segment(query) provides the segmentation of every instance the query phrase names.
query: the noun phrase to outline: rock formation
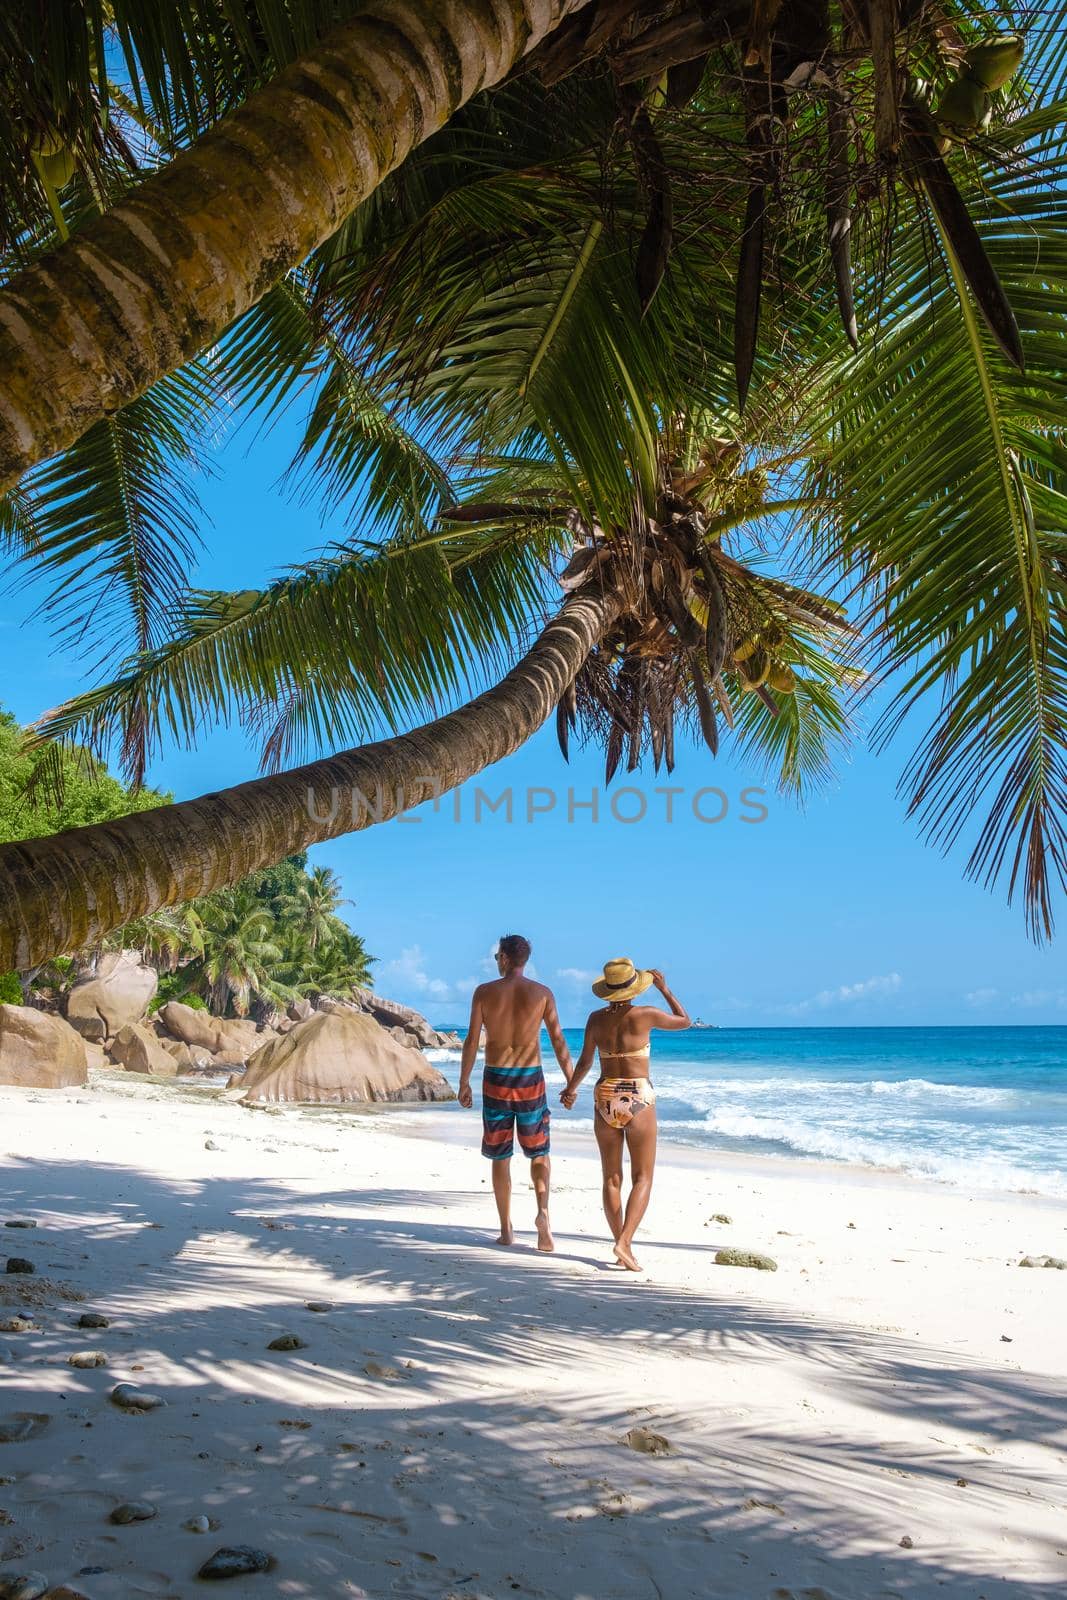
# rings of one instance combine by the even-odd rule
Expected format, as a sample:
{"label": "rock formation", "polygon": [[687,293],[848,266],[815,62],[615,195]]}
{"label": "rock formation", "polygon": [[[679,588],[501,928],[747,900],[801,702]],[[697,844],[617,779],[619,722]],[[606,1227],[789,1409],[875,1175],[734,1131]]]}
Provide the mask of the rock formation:
{"label": "rock formation", "polygon": [[270,1031],[260,1032],[254,1022],[246,1019],[224,1019],[177,1001],[169,1001],[159,1009],[158,1019],[171,1037],[188,1045],[194,1053],[199,1049],[216,1056],[223,1052],[227,1053],[227,1064],[235,1064],[246,1059],[274,1034]]}
{"label": "rock formation", "polygon": [[125,1025],[142,1020],[156,992],[158,980],[155,970],[142,961],[139,952],[132,950],[106,952],[99,960],[94,976],[74,985],[67,1001],[67,1021],[85,1038],[98,1042],[114,1037]]}
{"label": "rock formation", "polygon": [[433,1028],[426,1018],[413,1009],[379,995],[370,989],[354,987],[351,992],[353,1003],[362,1011],[370,1015],[385,1028],[392,1030],[398,1028],[413,1038],[418,1048],[459,1048],[461,1042],[456,1034],[441,1032]]}
{"label": "rock formation", "polygon": [[110,1045],[110,1054],[113,1061],[122,1066],[128,1071],[166,1076],[174,1076],[179,1069],[177,1061],[164,1047],[154,1032],[149,1028],[139,1024],[131,1023],[122,1028]]}
{"label": "rock formation", "polygon": [[455,1098],[446,1078],[422,1055],[396,1042],[372,1017],[361,1011],[338,1006],[320,1011],[282,1036],[269,1041],[250,1059],[242,1084],[247,1102],[291,1102],[324,1103],[441,1100]]}
{"label": "rock formation", "polygon": [[86,1084],[88,1074],[85,1042],[72,1027],[59,1016],[12,1004],[0,1004],[0,1085],[33,1088],[58,1088]]}

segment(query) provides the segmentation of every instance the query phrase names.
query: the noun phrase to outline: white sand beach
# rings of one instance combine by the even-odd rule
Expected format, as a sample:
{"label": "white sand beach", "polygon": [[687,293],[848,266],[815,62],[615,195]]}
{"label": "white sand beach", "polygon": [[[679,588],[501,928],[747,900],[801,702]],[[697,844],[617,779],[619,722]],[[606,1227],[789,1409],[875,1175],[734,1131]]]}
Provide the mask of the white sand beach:
{"label": "white sand beach", "polygon": [[[611,1264],[589,1138],[556,1129],[554,1258],[535,1254],[529,1193],[517,1192],[518,1246],[492,1247],[492,1203],[472,1115],[469,1148],[439,1136],[443,1114],[249,1110],[215,1092],[106,1074],[70,1092],[0,1091],[0,1219],[36,1221],[34,1230],[0,1229],[0,1254],[29,1257],[34,1275],[0,1274],[0,1320],[25,1312],[33,1326],[0,1333],[0,1453],[0,1576],[32,1571],[91,1600],[199,1594],[198,1567],[217,1547],[250,1545],[274,1558],[271,1571],[229,1580],[223,1592],[239,1596],[612,1600],[1038,1600],[1064,1594],[1067,1566],[1067,1271],[1019,1269],[1021,1255],[1067,1255],[1067,1206],[1029,1196],[972,1194],[884,1174],[776,1161],[737,1163],[664,1147],[636,1279]],[[727,1244],[767,1252],[779,1263],[775,1274],[715,1266],[714,1250]],[[124,1380],[163,1398],[167,1406],[140,1415],[119,1409],[108,1396]],[[151,1520],[113,1526],[112,1508],[138,1500],[157,1508]],[[663,1436],[670,1453],[641,1454],[625,1442],[634,1428]],[[71,1354],[103,1352],[107,1367],[71,1369]],[[87,1310],[110,1319],[103,1330],[75,1326]],[[301,1347],[270,1352],[269,1342],[291,1332]]]}

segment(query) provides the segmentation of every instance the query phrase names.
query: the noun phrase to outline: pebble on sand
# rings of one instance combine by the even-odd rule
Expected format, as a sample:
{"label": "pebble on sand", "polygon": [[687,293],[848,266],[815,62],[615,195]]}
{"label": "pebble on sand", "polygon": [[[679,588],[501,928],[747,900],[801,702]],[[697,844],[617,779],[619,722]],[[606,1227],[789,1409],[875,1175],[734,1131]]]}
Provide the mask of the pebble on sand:
{"label": "pebble on sand", "polygon": [[48,1590],[48,1579],[39,1573],[31,1572],[0,1574],[0,1600],[41,1600]]}
{"label": "pebble on sand", "polygon": [[110,1327],[110,1319],[103,1314],[89,1311],[83,1313],[78,1317],[76,1326],[83,1329],[104,1329]]}
{"label": "pebble on sand", "polygon": [[1048,1268],[1056,1270],[1067,1270],[1067,1260],[1050,1256],[1037,1257],[1025,1256],[1019,1261],[1019,1266],[1023,1268]]}
{"label": "pebble on sand", "polygon": [[148,1502],[128,1502],[116,1506],[110,1513],[109,1520],[112,1524],[124,1525],[151,1520],[157,1516],[158,1512],[156,1506]]}
{"label": "pebble on sand", "polygon": [[625,1436],[625,1443],[635,1452],[652,1455],[665,1455],[670,1453],[670,1441],[664,1436],[642,1427],[636,1427],[629,1430]]}
{"label": "pebble on sand", "polygon": [[149,1411],[164,1407],[168,1404],[165,1399],[129,1383],[120,1383],[111,1391],[110,1398],[114,1404],[125,1410],[134,1411]]}
{"label": "pebble on sand", "polygon": [[306,1309],[310,1312],[317,1313],[328,1313],[334,1309],[333,1303],[321,1301],[305,1302]]}
{"label": "pebble on sand", "polygon": [[204,1580],[221,1580],[246,1574],[266,1572],[273,1566],[273,1558],[266,1553],[248,1546],[220,1547],[199,1569],[197,1576]]}
{"label": "pebble on sand", "polygon": [[731,1248],[717,1250],[714,1260],[717,1265],[742,1267],[765,1271],[777,1271],[777,1263],[770,1257],[757,1252]]}
{"label": "pebble on sand", "polygon": [[267,1349],[274,1351],[289,1351],[307,1348],[307,1342],[295,1334],[287,1333],[278,1336],[268,1344]]}
{"label": "pebble on sand", "polygon": [[28,1258],[14,1257],[8,1257],[6,1264],[6,1272],[10,1274],[19,1274],[30,1275],[36,1272],[35,1265]]}
{"label": "pebble on sand", "polygon": [[727,1213],[716,1213],[711,1217],[710,1221],[719,1223],[727,1226],[732,1225],[732,1219]]}
{"label": "pebble on sand", "polygon": [[183,1530],[193,1533],[201,1534],[211,1532],[211,1520],[205,1515],[200,1515],[187,1519],[182,1525]]}
{"label": "pebble on sand", "polygon": [[37,1224],[36,1220],[28,1219],[12,1219],[5,1221],[4,1226],[10,1229],[22,1229],[27,1230],[36,1228]]}
{"label": "pebble on sand", "polygon": [[899,1547],[905,1549],[910,1549],[914,1548],[914,1541],[910,1536],[906,1535],[899,1540]]}
{"label": "pebble on sand", "polygon": [[87,1369],[104,1367],[108,1366],[108,1359],[105,1353],[98,1351],[85,1351],[72,1353],[68,1358],[68,1365],[76,1369]]}
{"label": "pebble on sand", "polygon": [[[0,1444],[20,1442],[36,1437],[45,1430],[51,1420],[50,1414],[21,1412],[0,1419]],[[0,1600],[5,1600],[1,1592]]]}
{"label": "pebble on sand", "polygon": [[19,1314],[0,1318],[0,1332],[15,1333],[28,1331],[34,1327],[32,1320]]}

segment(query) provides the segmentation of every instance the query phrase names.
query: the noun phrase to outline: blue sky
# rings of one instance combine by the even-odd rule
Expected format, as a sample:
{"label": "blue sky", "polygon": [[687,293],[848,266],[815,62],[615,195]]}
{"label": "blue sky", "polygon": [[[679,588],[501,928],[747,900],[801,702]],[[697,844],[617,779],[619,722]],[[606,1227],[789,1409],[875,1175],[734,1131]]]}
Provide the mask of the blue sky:
{"label": "blue sky", "polygon": [[[620,953],[663,968],[694,1013],[725,1025],[784,1026],[1067,1022],[1067,984],[1061,947],[1035,948],[1025,937],[1021,912],[962,877],[962,856],[945,859],[920,843],[894,791],[906,743],[877,758],[859,740],[839,764],[837,783],[802,809],[776,795],[756,767],[683,746],[671,780],[640,773],[618,809],[627,817],[645,807],[644,820],[630,824],[612,816],[599,754],[578,752],[564,765],[551,730],[543,730],[527,747],[461,792],[458,821],[451,798],[411,820],[387,824],[315,849],[313,858],[336,869],[353,904],[344,911],[378,958],[376,986],[443,1022],[463,1020],[470,988],[486,976],[496,935],[517,930],[532,938],[536,974],[556,988],[564,1022],[580,1023],[591,1004],[588,981],[605,960]],[[346,531],[340,521],[323,530],[314,507],[282,498],[275,485],[289,439],[284,427],[255,441],[247,428],[225,442],[202,492],[208,519],[198,581],[221,587],[253,587]],[[6,706],[26,721],[88,683],[76,662],[53,654],[45,625],[27,618],[34,595],[10,598],[0,630]],[[194,752],[167,750],[150,777],[180,798],[243,780],[257,772],[257,756],[237,729],[215,729]],[[726,814],[716,822],[694,816],[694,796],[712,787],[726,797]],[[766,820],[744,821],[743,789],[765,788]],[[511,789],[513,814],[474,812],[476,787],[494,801]],[[568,819],[568,793],[585,802],[598,787],[600,816],[580,808]],[[723,810],[723,800],[707,792],[695,802],[706,819]],[[661,787],[678,787],[670,822]]]}

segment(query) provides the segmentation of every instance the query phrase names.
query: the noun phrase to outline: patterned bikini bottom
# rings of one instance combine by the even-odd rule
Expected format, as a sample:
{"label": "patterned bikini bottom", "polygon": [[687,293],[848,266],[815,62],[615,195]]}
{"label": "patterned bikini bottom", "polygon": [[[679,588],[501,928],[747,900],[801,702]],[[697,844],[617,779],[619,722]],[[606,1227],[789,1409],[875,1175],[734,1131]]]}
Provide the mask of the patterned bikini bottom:
{"label": "patterned bikini bottom", "polygon": [[609,1126],[619,1129],[627,1127],[645,1106],[655,1105],[655,1090],[647,1078],[603,1078],[595,1085],[594,1100],[596,1112]]}

